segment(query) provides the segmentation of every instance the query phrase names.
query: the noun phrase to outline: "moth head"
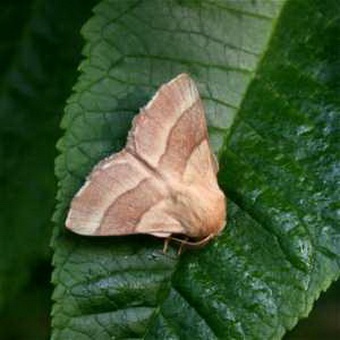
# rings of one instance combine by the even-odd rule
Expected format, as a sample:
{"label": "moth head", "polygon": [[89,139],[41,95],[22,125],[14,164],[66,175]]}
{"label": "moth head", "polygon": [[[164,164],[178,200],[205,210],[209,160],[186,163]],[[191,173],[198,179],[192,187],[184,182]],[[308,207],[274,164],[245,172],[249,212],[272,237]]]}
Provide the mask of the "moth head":
{"label": "moth head", "polygon": [[177,214],[176,218],[185,226],[188,236],[194,238],[203,238],[209,235],[216,235],[220,233],[225,226],[226,216],[226,207],[225,196],[218,186],[207,189],[207,187],[196,187],[190,188],[183,188],[175,194],[173,199],[174,205],[174,210],[173,214]]}

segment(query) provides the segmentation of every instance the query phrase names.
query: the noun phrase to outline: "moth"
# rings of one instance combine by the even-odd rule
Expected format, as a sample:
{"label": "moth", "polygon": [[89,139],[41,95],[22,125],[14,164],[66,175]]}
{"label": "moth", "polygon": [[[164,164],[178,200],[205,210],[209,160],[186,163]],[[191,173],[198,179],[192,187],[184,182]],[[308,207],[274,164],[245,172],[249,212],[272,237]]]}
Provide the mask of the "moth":
{"label": "moth", "polygon": [[[72,200],[65,227],[76,233],[83,235],[103,236],[141,234],[148,234],[168,240],[173,239],[181,243],[196,246],[204,244],[217,235],[224,229],[226,218],[226,199],[217,182],[218,164],[210,147],[203,105],[194,82],[187,74],[180,74],[168,83],[161,86],[149,103],[134,118],[125,148],[99,162],[94,168],[84,184]],[[183,238],[173,237],[180,234]]]}

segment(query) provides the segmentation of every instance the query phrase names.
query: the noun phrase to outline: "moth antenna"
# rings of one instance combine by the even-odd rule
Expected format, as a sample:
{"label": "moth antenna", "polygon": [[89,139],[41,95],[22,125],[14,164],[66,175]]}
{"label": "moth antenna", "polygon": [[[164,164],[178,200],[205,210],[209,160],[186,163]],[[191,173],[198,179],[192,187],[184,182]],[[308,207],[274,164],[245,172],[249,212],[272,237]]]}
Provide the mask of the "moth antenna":
{"label": "moth antenna", "polygon": [[212,239],[215,235],[214,234],[210,234],[204,238],[200,240],[195,242],[187,241],[187,239],[181,239],[173,237],[169,237],[172,238],[170,239],[180,243],[181,245],[181,247],[185,245],[188,245],[193,247],[197,247],[201,246],[205,244]]}

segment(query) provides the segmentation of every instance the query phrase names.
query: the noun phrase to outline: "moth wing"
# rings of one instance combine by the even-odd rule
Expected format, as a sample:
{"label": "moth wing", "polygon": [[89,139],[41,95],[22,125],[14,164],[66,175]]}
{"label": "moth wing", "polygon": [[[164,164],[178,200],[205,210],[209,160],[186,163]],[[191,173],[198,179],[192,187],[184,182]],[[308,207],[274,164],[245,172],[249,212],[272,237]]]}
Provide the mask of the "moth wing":
{"label": "moth wing", "polygon": [[[157,92],[153,98],[134,120],[132,129],[129,135],[127,146],[127,150],[132,153],[167,178],[171,177],[180,180],[185,171],[189,157],[201,143],[208,141],[207,128],[204,112],[204,108],[194,81],[186,74],[181,74],[173,80],[161,87]],[[208,162],[208,164],[216,174],[216,169],[211,158]],[[208,157],[213,157],[209,148]]]}
{"label": "moth wing", "polygon": [[[189,76],[182,74],[161,88],[140,114],[136,117],[130,136],[127,149],[160,174],[174,194],[179,198],[177,203],[171,201],[167,206],[176,219],[182,221],[184,231],[176,232],[195,237],[207,236],[203,232],[214,233],[216,229],[221,229],[218,221],[211,226],[205,225],[204,218],[214,221],[210,215],[218,215],[223,219],[225,212],[225,204],[224,195],[218,186],[216,175],[218,168],[218,164],[209,144],[206,120],[203,105],[194,82]],[[143,225],[148,229],[150,224],[146,223]],[[198,217],[198,212],[203,215]],[[217,205],[218,209],[213,208]]]}
{"label": "moth wing", "polygon": [[167,84],[163,85],[144,109],[135,117],[126,147],[123,151],[108,158],[101,162],[95,168],[84,185],[73,199],[66,223],[68,228],[80,234],[89,235],[123,235],[139,233],[146,233],[161,237],[166,237],[173,233],[186,233],[185,229],[174,215],[174,203],[171,199],[172,191],[177,183],[183,184],[189,187],[198,184],[207,186],[212,185],[218,189],[216,178],[217,167],[209,145],[203,105],[195,85],[188,75],[182,74]]}
{"label": "moth wing", "polygon": [[[166,214],[163,209],[164,205],[159,203],[166,201],[168,193],[162,181],[156,178],[133,156],[124,151],[113,155],[99,163],[94,169],[83,186],[75,196],[71,203],[71,207],[66,222],[66,227],[79,234],[86,235],[125,235],[139,233],[147,233],[159,236],[166,237],[173,233],[183,232],[182,228],[179,223]],[[153,211],[153,216],[150,220],[150,212]]]}

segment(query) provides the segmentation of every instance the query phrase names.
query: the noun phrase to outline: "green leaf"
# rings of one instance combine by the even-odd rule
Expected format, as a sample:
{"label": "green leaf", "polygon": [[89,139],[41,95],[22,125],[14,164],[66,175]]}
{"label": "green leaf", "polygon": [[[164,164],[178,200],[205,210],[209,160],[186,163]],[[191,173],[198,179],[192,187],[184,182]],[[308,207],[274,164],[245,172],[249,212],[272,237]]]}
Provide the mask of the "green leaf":
{"label": "green leaf", "polygon": [[[39,266],[41,261],[48,263],[50,254],[49,243],[51,231],[50,217],[53,210],[55,198],[55,179],[53,173],[53,164],[55,156],[54,146],[60,132],[58,126],[63,105],[69,91],[76,78],[75,68],[79,62],[81,41],[78,32],[95,1],[84,1],[81,6],[72,0],[55,2],[56,1],[20,1],[20,4],[12,1],[1,1],[0,35],[1,42],[0,91],[0,134],[1,138],[0,151],[2,193],[1,197],[0,246],[1,251],[0,266],[0,313],[6,313],[6,308],[13,303],[15,295],[30,282],[31,270]],[[64,19],[63,25],[59,24]]]}
{"label": "green leaf", "polygon": [[[338,1],[309,0],[280,2],[190,1],[117,1],[102,1],[95,11],[95,15],[82,30],[88,45],[84,49],[86,58],[80,67],[82,72],[67,105],[62,125],[66,132],[59,144],[61,155],[57,158],[56,171],[59,178],[58,207],[54,218],[57,224],[54,242],[54,281],[53,339],[85,339],[134,338],[157,339],[208,339],[279,338],[301,318],[308,314],[314,301],[339,275],[340,235],[336,228],[335,213],[337,198],[338,157],[335,130],[339,110],[336,41],[340,29]],[[220,161],[219,181],[228,196],[228,225],[222,235],[201,250],[188,250],[178,258],[175,248],[164,256],[161,240],[146,236],[91,238],[66,232],[63,225],[70,200],[96,162],[124,146],[132,118],[160,85],[181,72],[189,72],[197,82],[206,107],[211,140]]]}

